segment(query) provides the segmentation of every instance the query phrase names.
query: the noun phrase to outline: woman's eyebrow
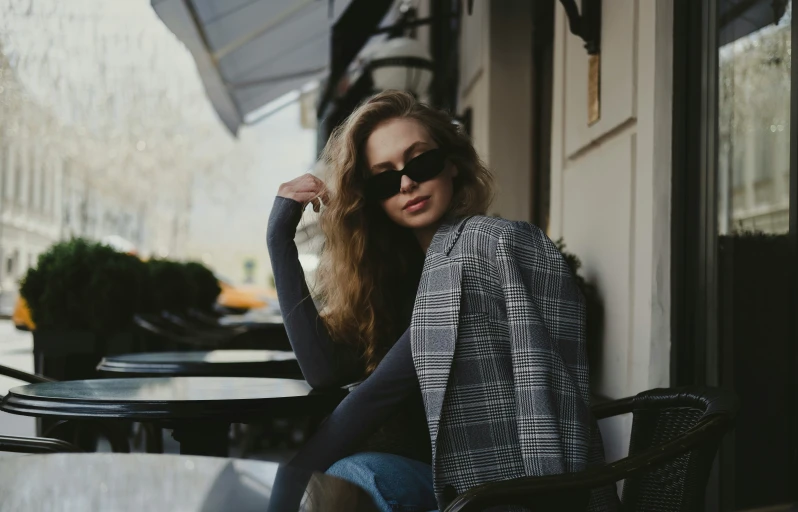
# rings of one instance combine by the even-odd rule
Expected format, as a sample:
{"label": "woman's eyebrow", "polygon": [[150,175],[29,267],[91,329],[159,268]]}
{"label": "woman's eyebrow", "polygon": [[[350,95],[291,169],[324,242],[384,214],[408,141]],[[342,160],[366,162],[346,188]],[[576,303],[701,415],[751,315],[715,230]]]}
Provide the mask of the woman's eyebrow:
{"label": "woman's eyebrow", "polygon": [[[425,145],[429,145],[429,143],[422,141],[416,141],[406,148],[403,153],[403,157],[405,162],[409,159],[410,155],[420,146]],[[394,168],[394,164],[390,162],[383,162],[370,167],[371,171],[376,171],[390,169]]]}

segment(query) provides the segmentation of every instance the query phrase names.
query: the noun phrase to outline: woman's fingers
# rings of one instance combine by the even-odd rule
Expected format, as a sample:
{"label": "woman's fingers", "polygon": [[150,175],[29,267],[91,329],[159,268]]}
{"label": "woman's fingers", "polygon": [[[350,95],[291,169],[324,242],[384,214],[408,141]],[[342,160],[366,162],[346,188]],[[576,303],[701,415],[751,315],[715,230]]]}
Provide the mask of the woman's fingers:
{"label": "woman's fingers", "polygon": [[324,204],[328,204],[329,202],[329,193],[325,185],[323,183],[322,185],[322,189],[320,195],[321,199]]}
{"label": "woman's fingers", "polygon": [[313,203],[314,210],[318,212],[322,203],[327,202],[328,195],[326,187],[323,181],[309,173],[282,184],[279,189],[277,195],[295,200],[306,206],[309,202]]}

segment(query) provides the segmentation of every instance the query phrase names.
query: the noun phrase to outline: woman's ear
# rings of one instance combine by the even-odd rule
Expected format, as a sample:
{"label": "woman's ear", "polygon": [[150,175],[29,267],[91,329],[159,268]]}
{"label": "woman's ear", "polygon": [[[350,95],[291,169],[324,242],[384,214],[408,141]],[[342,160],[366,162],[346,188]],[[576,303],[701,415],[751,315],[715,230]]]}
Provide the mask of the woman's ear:
{"label": "woman's ear", "polygon": [[453,162],[449,161],[448,164],[451,168],[450,173],[451,173],[451,177],[454,178],[458,176],[459,175],[459,171],[457,167]]}

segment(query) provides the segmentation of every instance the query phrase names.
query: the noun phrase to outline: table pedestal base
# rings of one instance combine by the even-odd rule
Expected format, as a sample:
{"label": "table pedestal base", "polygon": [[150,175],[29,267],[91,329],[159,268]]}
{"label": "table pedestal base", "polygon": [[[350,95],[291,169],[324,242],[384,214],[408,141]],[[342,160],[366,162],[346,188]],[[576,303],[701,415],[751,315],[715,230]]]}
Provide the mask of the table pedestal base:
{"label": "table pedestal base", "polygon": [[222,423],[199,421],[188,423],[173,424],[172,438],[180,443],[180,455],[197,455],[227,457],[229,450],[229,435],[230,423]]}

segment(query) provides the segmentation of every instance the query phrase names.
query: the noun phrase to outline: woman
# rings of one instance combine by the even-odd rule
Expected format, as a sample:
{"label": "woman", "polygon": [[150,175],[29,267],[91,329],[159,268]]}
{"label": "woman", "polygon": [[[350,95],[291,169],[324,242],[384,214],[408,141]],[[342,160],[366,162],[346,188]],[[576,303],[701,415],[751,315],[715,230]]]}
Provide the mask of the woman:
{"label": "woman", "polygon": [[[579,471],[604,461],[600,435],[590,412],[584,333],[584,300],[559,252],[542,231],[528,224],[484,216],[492,195],[492,179],[469,140],[445,114],[417,102],[408,93],[390,91],[375,96],[358,108],[332,136],[322,157],[331,170],[330,188],[309,174],[281,186],[269,223],[269,249],[287,330],[304,375],[314,388],[367,378],[353,390],[291,462],[293,467],[324,471],[356,483],[369,491],[382,510],[441,510],[458,494],[480,483],[526,476]],[[431,448],[429,460],[372,451],[358,453],[359,441],[422,399]],[[323,314],[319,317],[302,278],[292,239],[301,211],[310,202],[320,214],[325,243],[318,275]],[[610,492],[592,495],[591,509],[605,510]]]}

